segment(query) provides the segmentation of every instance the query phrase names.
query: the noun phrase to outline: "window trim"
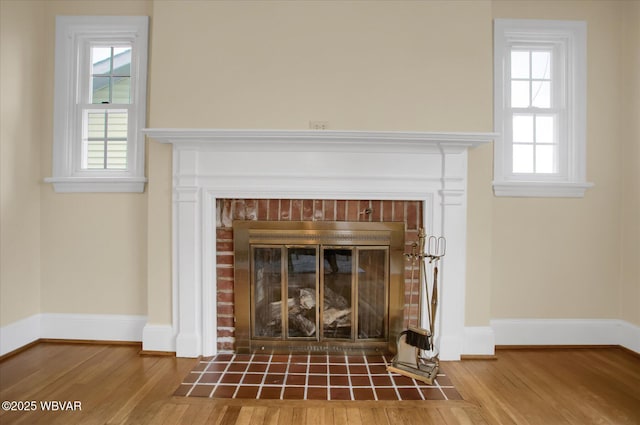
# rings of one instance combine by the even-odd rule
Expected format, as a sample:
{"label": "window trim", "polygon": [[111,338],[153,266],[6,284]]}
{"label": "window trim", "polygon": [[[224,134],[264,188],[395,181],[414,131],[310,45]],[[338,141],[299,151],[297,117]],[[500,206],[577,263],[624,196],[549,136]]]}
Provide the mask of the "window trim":
{"label": "window trim", "polygon": [[[146,125],[148,34],[148,16],[56,16],[56,23],[53,154],[52,177],[45,178],[45,182],[52,183],[56,192],[143,192],[147,180],[144,176],[144,136],[142,130]],[[131,95],[132,99],[130,109],[127,154],[127,170],[89,170],[81,168],[82,148],[82,114],[79,108],[82,103],[79,98],[81,92],[79,84],[84,84],[87,77],[81,74],[80,59],[86,55],[85,48],[87,44],[97,40],[115,42],[128,41],[132,46],[132,78],[134,82]]]}
{"label": "window trim", "polygon": [[[500,135],[496,138],[494,148],[494,192],[496,196],[546,197],[583,197],[586,189],[594,185],[586,180],[586,22],[580,21],[527,20],[515,19],[495,19],[494,24],[494,131]],[[549,174],[537,173],[512,173],[512,154],[513,140],[507,140],[511,137],[509,121],[512,115],[511,108],[507,106],[509,101],[507,85],[510,81],[510,72],[507,68],[509,54],[513,43],[541,43],[558,49],[565,54],[559,58],[564,62],[562,72],[564,104],[559,115],[560,136],[558,141],[559,157],[558,172]]]}

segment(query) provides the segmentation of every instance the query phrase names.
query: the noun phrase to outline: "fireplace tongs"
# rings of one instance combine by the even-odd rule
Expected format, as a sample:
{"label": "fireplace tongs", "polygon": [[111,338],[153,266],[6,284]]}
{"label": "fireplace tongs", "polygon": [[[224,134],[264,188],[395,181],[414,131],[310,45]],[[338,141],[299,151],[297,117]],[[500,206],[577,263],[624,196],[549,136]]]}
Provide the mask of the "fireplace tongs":
{"label": "fireplace tongs", "polygon": [[[446,247],[445,238],[432,236],[427,238],[424,229],[419,229],[418,243],[413,243],[411,254],[405,254],[411,263],[411,285],[409,306],[413,306],[413,290],[415,271],[415,264],[418,263],[419,275],[419,291],[418,314],[415,327],[411,323],[410,315],[407,321],[407,329],[400,333],[397,339],[397,353],[392,362],[387,368],[391,372],[398,373],[427,383],[432,384],[437,374],[439,366],[439,353],[435,345],[435,324],[438,299],[438,261],[445,255]],[[423,310],[423,299],[426,299],[428,325],[428,329],[420,326]],[[427,264],[433,266],[433,278],[430,294],[427,272]]]}

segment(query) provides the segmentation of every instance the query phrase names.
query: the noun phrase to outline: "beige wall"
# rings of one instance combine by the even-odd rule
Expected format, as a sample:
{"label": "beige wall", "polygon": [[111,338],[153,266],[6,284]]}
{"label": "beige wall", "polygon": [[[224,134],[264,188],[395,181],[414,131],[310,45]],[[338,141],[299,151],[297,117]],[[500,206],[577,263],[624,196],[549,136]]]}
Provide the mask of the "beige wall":
{"label": "beige wall", "polygon": [[492,17],[578,19],[588,22],[588,179],[597,185],[582,199],[537,199],[495,198],[491,192],[492,152],[490,145],[470,152],[466,325],[486,326],[491,318],[620,318],[640,325],[639,170],[640,46],[638,1],[501,1],[347,2],[81,1],[18,2],[2,0],[2,194],[2,228],[0,326],[39,312],[130,314],[148,314],[150,323],[163,324],[171,322],[171,149],[151,141],[147,164],[149,183],[145,194],[55,194],[50,186],[39,183],[51,173],[54,15],[61,14],[139,14],[152,16],[148,117],[150,127],[191,127],[307,129],[309,119],[329,121],[331,129],[445,131],[492,131]]}
{"label": "beige wall", "polygon": [[626,2],[622,11],[623,15],[622,36],[623,42],[622,69],[620,81],[624,84],[622,94],[624,101],[621,114],[622,126],[626,131],[622,137],[622,188],[623,194],[621,208],[622,237],[621,256],[621,318],[640,326],[640,163],[640,27],[640,1]]}
{"label": "beige wall", "polygon": [[[513,2],[497,1],[493,5],[493,17],[498,18],[541,18],[586,20],[588,27],[588,74],[587,176],[596,186],[588,191],[584,199],[535,199],[495,198],[493,203],[492,274],[492,291],[491,304],[492,318],[621,318],[621,263],[622,253],[621,236],[624,230],[621,220],[622,199],[637,197],[630,186],[623,185],[624,180],[620,167],[632,142],[627,142],[630,135],[624,115],[623,101],[628,86],[621,79],[624,54],[622,24],[625,18],[627,2],[591,1],[517,1]],[[637,295],[635,305],[628,307],[637,310],[640,306]]]}
{"label": "beige wall", "polygon": [[[154,3],[154,20],[150,109],[150,127],[270,128],[307,129],[309,120],[327,120],[333,130],[492,131],[492,57],[490,3],[482,1],[453,2],[222,2],[159,1]],[[149,218],[149,246],[166,246],[170,240],[168,201],[170,181],[164,168],[170,154],[166,147],[151,143],[150,153],[161,165],[149,162],[149,210],[160,215]],[[166,272],[171,254],[164,249],[163,255],[150,259],[149,270],[160,270],[164,273],[149,281],[149,292],[165,305],[170,299],[170,275]],[[486,262],[475,262],[483,273],[471,275],[471,287],[487,300],[489,283]],[[472,191],[482,193],[478,202],[486,209],[491,166],[486,162],[477,166],[485,185],[475,185]],[[484,211],[478,222],[479,233],[485,236],[490,214]],[[486,324],[489,317],[486,306],[481,306],[479,315]],[[158,322],[161,313],[150,311],[150,318]],[[480,155],[486,159],[492,150],[485,148]],[[478,257],[487,258],[482,248]]]}
{"label": "beige wall", "polygon": [[[147,310],[146,287],[146,194],[55,194],[51,185],[43,185],[41,196],[42,214],[41,242],[43,251],[42,266],[42,311],[56,313],[145,315]],[[46,58],[45,67],[46,75],[53,75],[53,53],[56,15],[151,15],[151,1],[46,1],[45,26],[48,36],[40,53]],[[53,79],[48,77],[44,97],[46,130],[42,146],[42,177],[51,176],[51,144],[52,125]]]}
{"label": "beige wall", "polygon": [[45,111],[41,99],[45,76],[42,70],[41,44],[46,34],[40,24],[43,19],[42,3],[36,2],[11,2],[1,1],[0,7],[0,215],[0,326],[40,313],[40,265],[41,261],[40,226],[41,203],[40,198],[40,145],[45,134],[40,117]]}
{"label": "beige wall", "polygon": [[56,15],[129,14],[150,15],[150,1],[25,1],[1,0],[1,14],[2,108],[1,113],[2,159],[1,184],[2,216],[0,266],[0,327],[41,312],[66,313],[146,314],[146,195],[80,194],[55,194],[51,186],[42,183],[43,178],[51,175],[53,80],[54,19]]}

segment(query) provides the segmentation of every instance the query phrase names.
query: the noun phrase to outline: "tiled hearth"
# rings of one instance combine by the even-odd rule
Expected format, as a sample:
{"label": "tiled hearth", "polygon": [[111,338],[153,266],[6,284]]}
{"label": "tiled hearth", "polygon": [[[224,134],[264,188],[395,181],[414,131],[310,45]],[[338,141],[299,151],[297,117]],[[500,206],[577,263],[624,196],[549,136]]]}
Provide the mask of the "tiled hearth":
{"label": "tiled hearth", "polygon": [[387,372],[386,367],[392,359],[388,355],[345,355],[336,353],[325,355],[273,355],[263,354],[243,355],[221,354],[211,358],[205,358],[186,376],[174,395],[179,396],[222,398],[257,399],[307,400],[458,400],[462,398],[449,379],[441,370],[432,386],[397,374]]}

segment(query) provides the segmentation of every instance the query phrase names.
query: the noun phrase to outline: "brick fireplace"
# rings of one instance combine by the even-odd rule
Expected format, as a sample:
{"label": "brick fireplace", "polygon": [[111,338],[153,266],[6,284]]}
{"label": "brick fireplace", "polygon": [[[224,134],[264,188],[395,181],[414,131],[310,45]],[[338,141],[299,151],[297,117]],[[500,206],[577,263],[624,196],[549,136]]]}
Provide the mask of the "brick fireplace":
{"label": "brick fireplace", "polygon": [[[409,200],[418,204],[405,209],[409,216],[420,217],[411,227],[421,219],[427,234],[447,237],[447,254],[440,268],[441,298],[436,326],[441,360],[456,360],[462,355],[465,338],[464,316],[466,276],[466,218],[467,149],[493,140],[493,133],[436,133],[402,132],[248,130],[186,129],[146,129],[146,135],[157,142],[173,144],[173,239],[172,322],[170,326],[147,325],[143,333],[143,349],[173,351],[180,357],[208,356],[232,347],[233,332],[230,325],[232,295],[225,277],[231,277],[223,224],[238,214],[251,215],[252,205],[279,206],[255,213],[290,218],[299,214],[300,218],[342,214],[340,205],[345,205],[345,216],[359,220],[369,202],[378,203],[382,208],[373,207],[370,216],[390,213],[386,206]],[[236,212],[224,208],[229,200],[244,200],[244,207]],[[218,242],[218,223],[222,229],[222,240]]]}
{"label": "brick fireplace", "polygon": [[[316,222],[403,223],[405,251],[410,252],[411,246],[417,239],[418,230],[422,225],[422,202],[401,200],[336,200],[308,199],[216,199],[216,240],[217,254],[216,259],[217,291],[216,295],[217,313],[217,348],[219,352],[231,352],[236,351],[235,336],[237,313],[235,299],[235,291],[236,283],[234,270],[233,221],[288,222]],[[406,291],[404,295],[404,309],[403,324],[409,319],[415,324],[417,319],[417,284],[414,285],[414,297],[409,293],[411,275],[408,269],[403,275]],[[414,300],[413,304],[409,306],[409,300]]]}

